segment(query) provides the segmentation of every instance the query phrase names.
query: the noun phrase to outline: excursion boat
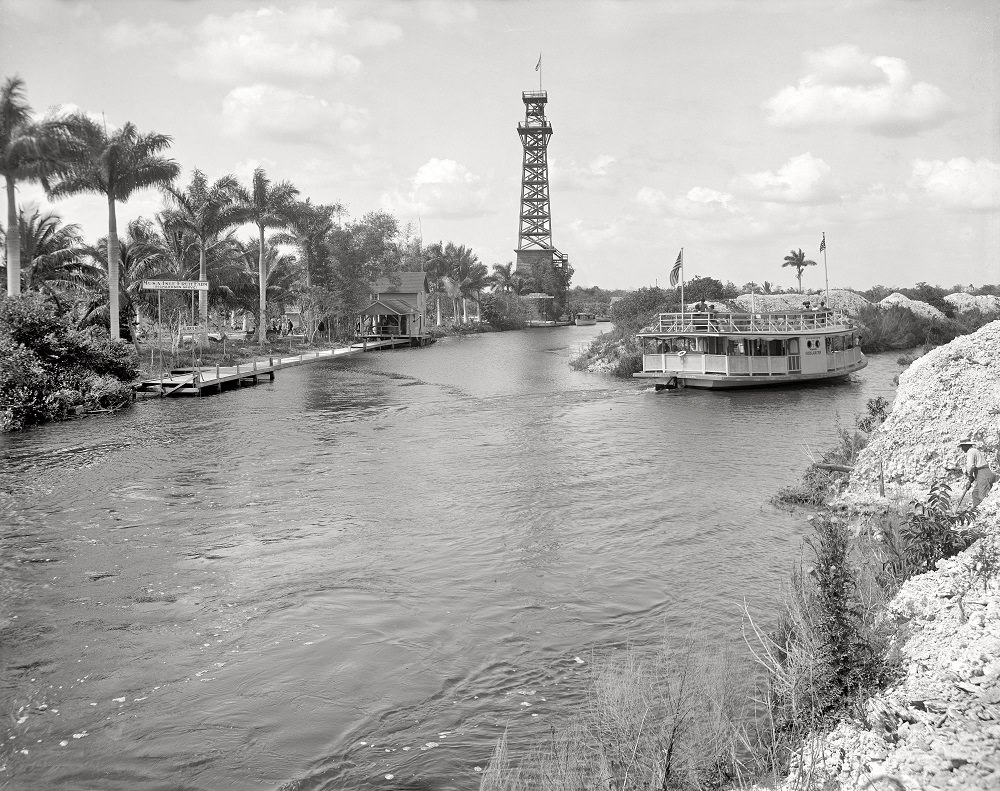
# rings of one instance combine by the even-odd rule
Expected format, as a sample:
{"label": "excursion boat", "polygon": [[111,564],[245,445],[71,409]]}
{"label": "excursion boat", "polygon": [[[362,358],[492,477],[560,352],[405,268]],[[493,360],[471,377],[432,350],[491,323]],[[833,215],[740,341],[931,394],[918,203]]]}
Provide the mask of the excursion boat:
{"label": "excursion boat", "polygon": [[575,324],[578,326],[582,326],[593,325],[597,323],[596,315],[589,313],[581,312],[576,314],[575,319]]}
{"label": "excursion boat", "polygon": [[859,327],[842,312],[829,310],[807,311],[750,313],[690,312],[659,314],[656,324],[638,334],[643,350],[643,371],[632,376],[654,380],[657,390],[676,387],[735,388],[782,385],[800,382],[842,379],[866,366],[867,360],[860,349]]}

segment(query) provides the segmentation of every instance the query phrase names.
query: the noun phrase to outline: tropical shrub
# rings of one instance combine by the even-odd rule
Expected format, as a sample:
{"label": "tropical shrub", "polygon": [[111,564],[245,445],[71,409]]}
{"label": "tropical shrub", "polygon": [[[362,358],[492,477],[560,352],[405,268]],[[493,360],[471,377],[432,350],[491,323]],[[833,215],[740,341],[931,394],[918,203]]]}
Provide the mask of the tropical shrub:
{"label": "tropical shrub", "polygon": [[976,536],[967,528],[972,519],[971,509],[955,511],[952,502],[950,486],[942,479],[932,483],[927,500],[913,502],[913,509],[901,531],[909,567],[916,573],[933,569],[938,560],[953,557],[971,545]]}
{"label": "tropical shrub", "polygon": [[38,293],[0,300],[0,431],[18,430],[47,421],[64,419],[80,412],[116,408],[128,402],[132,396],[131,381],[138,375],[138,362],[134,351],[124,342],[110,340],[104,330],[79,331],[73,328],[67,316],[59,313],[55,306]]}
{"label": "tropical shrub", "polygon": [[679,290],[664,290],[657,287],[643,288],[625,295],[614,303],[611,308],[611,318],[616,328],[626,333],[634,334],[651,323],[654,316],[658,313],[679,310]]}
{"label": "tropical shrub", "polygon": [[861,336],[864,353],[875,353],[893,350],[905,350],[924,345],[932,347],[945,344],[957,337],[972,332],[976,329],[974,317],[969,317],[962,321],[949,318],[943,320],[924,317],[914,313],[907,308],[897,305],[886,308],[874,305],[862,307],[857,314],[857,318],[863,326]]}
{"label": "tropical shrub", "polygon": [[525,328],[528,316],[528,312],[522,301],[515,295],[503,293],[493,293],[483,295],[480,305],[482,320],[500,330],[511,330]]}

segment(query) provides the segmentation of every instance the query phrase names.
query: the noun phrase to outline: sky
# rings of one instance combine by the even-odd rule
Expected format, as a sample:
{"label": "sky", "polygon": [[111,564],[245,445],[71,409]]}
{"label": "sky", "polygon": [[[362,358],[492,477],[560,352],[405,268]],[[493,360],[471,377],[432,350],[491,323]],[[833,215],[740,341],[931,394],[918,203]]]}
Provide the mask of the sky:
{"label": "sky", "polygon": [[[143,132],[167,133],[185,185],[196,166],[213,180],[231,172],[246,184],[255,166],[264,167],[270,179],[290,181],[315,203],[342,203],[353,220],[378,209],[392,212],[413,237],[467,245],[489,266],[514,261],[518,240],[522,152],[516,125],[525,118],[521,92],[546,89],[553,133],[548,149],[553,244],[570,257],[575,285],[630,289],[666,283],[679,249],[684,248],[685,275],[795,287],[795,269],[782,267],[784,256],[798,248],[818,264],[803,271],[804,288],[939,285],[1000,284],[1000,2],[989,0],[319,0],[0,0],[0,79],[19,74],[37,114],[58,107],[84,110],[116,127],[130,120]],[[94,241],[107,230],[106,204],[100,196],[76,196],[50,204],[66,222],[77,222]],[[161,195],[146,190],[119,208],[119,225],[161,209]],[[19,201],[49,209],[40,186],[20,185]],[[826,233],[826,262],[818,247]]]}

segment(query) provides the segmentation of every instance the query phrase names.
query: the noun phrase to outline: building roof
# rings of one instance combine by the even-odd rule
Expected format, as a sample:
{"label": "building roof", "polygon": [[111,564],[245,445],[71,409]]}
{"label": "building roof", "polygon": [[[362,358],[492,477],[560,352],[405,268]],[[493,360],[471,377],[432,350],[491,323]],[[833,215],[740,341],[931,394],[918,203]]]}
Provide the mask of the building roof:
{"label": "building roof", "polygon": [[372,287],[375,294],[399,294],[408,293],[412,294],[427,291],[426,272],[398,272],[389,276],[379,278]]}
{"label": "building roof", "polygon": [[370,316],[373,315],[410,315],[417,312],[414,306],[404,301],[390,298],[382,298],[375,301],[362,311],[362,315]]}

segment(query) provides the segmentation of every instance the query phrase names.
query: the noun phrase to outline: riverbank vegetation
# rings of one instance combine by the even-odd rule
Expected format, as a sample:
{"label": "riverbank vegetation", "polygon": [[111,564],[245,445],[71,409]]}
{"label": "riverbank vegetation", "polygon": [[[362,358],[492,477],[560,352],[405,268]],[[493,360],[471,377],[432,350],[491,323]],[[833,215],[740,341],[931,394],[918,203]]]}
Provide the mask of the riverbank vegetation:
{"label": "riverbank vegetation", "polygon": [[134,350],[126,343],[109,339],[107,331],[97,327],[76,328],[66,313],[58,311],[52,301],[33,293],[20,298],[0,298],[0,431],[11,431],[53,420],[61,420],[87,413],[112,411],[127,405],[133,398],[131,383],[138,373],[138,360]]}
{"label": "riverbank vegetation", "polygon": [[[970,546],[980,536],[970,529],[971,511],[954,509],[948,484],[939,480],[904,512],[846,513],[821,496],[810,499],[812,532],[805,540],[801,557],[784,587],[776,612],[760,613],[746,605],[744,623],[745,654],[712,659],[675,644],[643,650],[635,647],[592,663],[587,704],[577,718],[553,726],[548,739],[523,755],[512,755],[507,734],[498,743],[480,786],[483,791],[548,791],[587,788],[698,790],[771,786],[796,767],[804,778],[811,773],[800,765],[804,746],[819,740],[843,718],[865,721],[876,716],[865,702],[901,676],[899,647],[906,637],[905,626],[889,616],[887,605],[905,581]],[[882,398],[869,400],[866,413],[826,456],[849,462],[887,417],[888,405]],[[970,590],[996,572],[998,562],[991,544],[976,561],[979,577],[968,584]],[[840,486],[823,484],[826,495],[839,492]]]}

